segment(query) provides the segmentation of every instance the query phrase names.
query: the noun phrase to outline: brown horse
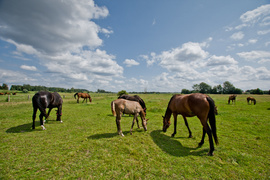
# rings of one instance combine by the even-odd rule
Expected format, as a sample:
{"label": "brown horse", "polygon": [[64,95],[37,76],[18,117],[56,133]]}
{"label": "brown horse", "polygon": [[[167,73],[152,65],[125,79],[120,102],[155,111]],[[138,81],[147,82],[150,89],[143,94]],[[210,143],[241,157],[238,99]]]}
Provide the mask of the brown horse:
{"label": "brown horse", "polygon": [[247,101],[248,105],[250,100],[252,105],[252,101],[255,106],[256,102],[256,99],[252,97],[247,97]]}
{"label": "brown horse", "polygon": [[79,98],[84,98],[83,102],[82,103],[86,100],[86,104],[87,102],[87,100],[88,98],[91,103],[92,101],[91,96],[87,93],[75,93],[74,96],[75,100],[77,95],[77,98],[78,96],[77,103],[79,103]]}
{"label": "brown horse", "polygon": [[228,100],[228,103],[229,105],[231,100],[233,105],[233,101],[235,105],[236,96],[238,95],[230,95]]}
{"label": "brown horse", "polygon": [[[124,136],[122,132],[120,122],[121,122],[121,118],[123,113],[127,114],[131,114],[134,115],[134,116],[130,132],[130,134],[132,134],[132,130],[136,119],[138,125],[138,121],[137,116],[141,115],[140,116],[142,121],[142,125],[145,131],[147,131],[147,121],[145,118],[145,113],[143,109],[139,103],[135,101],[131,101],[123,99],[118,99],[111,102],[115,105],[116,117],[116,122],[118,133],[119,135]],[[138,127],[139,129],[139,124]]]}
{"label": "brown horse", "polygon": [[[182,95],[174,95],[170,100],[168,104],[165,116],[163,116],[163,131],[166,132],[167,128],[171,125],[170,118],[173,113],[174,119],[174,132],[171,137],[174,137],[176,133],[177,121],[177,115],[180,114],[182,115],[185,121],[185,123],[189,131],[189,137],[192,137],[191,132],[189,129],[186,117],[190,117],[197,116],[200,120],[203,127],[203,133],[201,141],[199,144],[199,148],[200,147],[204,144],[205,133],[206,135],[206,132],[209,138],[210,149],[208,155],[213,156],[214,146],[212,135],[213,136],[216,144],[218,144],[218,140],[216,132],[216,122],[214,108],[215,110],[215,104],[212,98],[204,94],[198,93],[194,93],[196,94]],[[211,128],[209,127],[208,122],[207,124],[208,118]]]}

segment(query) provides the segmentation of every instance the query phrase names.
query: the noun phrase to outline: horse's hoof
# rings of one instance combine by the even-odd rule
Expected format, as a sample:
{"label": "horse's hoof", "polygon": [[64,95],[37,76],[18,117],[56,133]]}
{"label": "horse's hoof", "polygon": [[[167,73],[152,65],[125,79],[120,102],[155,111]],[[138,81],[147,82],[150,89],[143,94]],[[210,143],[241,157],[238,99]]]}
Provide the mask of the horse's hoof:
{"label": "horse's hoof", "polygon": [[192,134],[191,136],[190,134],[188,138],[193,138]]}
{"label": "horse's hoof", "polygon": [[210,152],[206,155],[210,156],[213,156],[213,153]]}
{"label": "horse's hoof", "polygon": [[172,134],[171,137],[174,137],[175,135],[176,134]]}
{"label": "horse's hoof", "polygon": [[198,145],[198,148],[202,147],[203,144],[205,144],[200,142]]}

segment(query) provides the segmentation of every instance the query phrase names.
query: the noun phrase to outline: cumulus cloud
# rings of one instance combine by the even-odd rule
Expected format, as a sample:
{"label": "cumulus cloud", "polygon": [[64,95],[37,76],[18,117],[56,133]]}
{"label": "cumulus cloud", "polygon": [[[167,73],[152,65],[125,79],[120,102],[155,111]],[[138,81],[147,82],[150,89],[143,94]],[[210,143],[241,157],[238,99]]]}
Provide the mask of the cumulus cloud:
{"label": "cumulus cloud", "polygon": [[208,66],[226,65],[232,64],[236,64],[238,63],[235,59],[230,56],[218,56],[215,55],[211,56],[208,60],[206,64]]}
{"label": "cumulus cloud", "polygon": [[[123,73],[123,68],[116,63],[115,56],[99,49],[103,42],[98,33],[102,33],[108,36],[113,33],[113,30],[100,27],[92,19],[106,18],[109,14],[107,7],[100,7],[95,4],[93,0],[83,0],[79,1],[73,0],[60,1],[48,0],[43,0],[39,1],[31,0],[19,1],[15,3],[11,0],[5,0],[1,2],[0,11],[0,35],[1,39],[15,46],[16,50],[15,54],[19,57],[23,58],[25,54],[33,56],[41,65],[46,67],[45,72],[50,73],[51,76],[55,76],[54,81],[67,79],[75,84],[77,80],[100,83],[107,83],[114,77],[120,77]],[[21,68],[27,70],[34,71],[36,67],[22,65]]]}
{"label": "cumulus cloud", "polygon": [[258,61],[259,63],[270,62],[270,52],[266,51],[252,51],[248,52],[245,52],[237,53],[238,56],[246,60]]}
{"label": "cumulus cloud", "polygon": [[140,64],[140,63],[132,59],[127,59],[122,63],[126,64],[127,67],[136,66]]}

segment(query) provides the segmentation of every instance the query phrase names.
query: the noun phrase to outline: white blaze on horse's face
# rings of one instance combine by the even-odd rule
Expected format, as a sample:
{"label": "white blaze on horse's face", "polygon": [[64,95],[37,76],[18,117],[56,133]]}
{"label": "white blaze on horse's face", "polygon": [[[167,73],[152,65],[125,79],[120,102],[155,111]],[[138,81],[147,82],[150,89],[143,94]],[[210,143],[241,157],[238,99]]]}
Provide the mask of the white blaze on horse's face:
{"label": "white blaze on horse's face", "polygon": [[145,118],[142,122],[142,125],[145,131],[147,131],[147,120]]}
{"label": "white blaze on horse's face", "polygon": [[46,130],[46,129],[43,124],[42,126],[41,124],[42,130]]}

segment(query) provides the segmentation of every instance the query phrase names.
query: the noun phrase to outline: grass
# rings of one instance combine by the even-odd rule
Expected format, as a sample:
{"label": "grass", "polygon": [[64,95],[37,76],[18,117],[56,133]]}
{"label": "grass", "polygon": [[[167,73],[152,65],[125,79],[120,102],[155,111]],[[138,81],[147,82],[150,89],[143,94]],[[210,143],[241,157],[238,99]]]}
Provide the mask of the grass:
{"label": "grass", "polygon": [[122,119],[121,126],[125,137],[120,137],[117,133],[116,123],[110,109],[110,102],[118,97],[113,94],[91,94],[93,101],[92,103],[77,104],[72,94],[61,94],[64,98],[62,123],[55,121],[56,117],[53,110],[45,126],[46,130],[42,131],[37,118],[35,131],[31,129],[32,119],[32,110],[31,97],[28,101],[28,94],[19,94],[11,97],[11,102],[6,102],[6,96],[0,96],[0,179],[210,179],[270,179],[270,140],[269,136],[270,128],[269,118],[270,114],[270,95],[253,95],[258,100],[256,105],[247,105],[246,100],[247,95],[237,95],[236,105],[227,105],[228,95],[211,95],[218,107],[217,124],[217,129],[220,145],[215,147],[214,156],[210,157],[206,155],[209,149],[207,137],[205,143],[201,148],[197,148],[202,132],[202,127],[197,117],[187,118],[194,138],[188,138],[188,132],[180,115],[178,119],[178,129],[175,138],[170,137],[173,131],[173,124],[166,133],[162,133],[162,116],[165,112],[171,94],[153,94],[139,95],[146,101],[148,124],[148,132],[134,127],[132,136],[129,132],[133,118],[125,115]]}

